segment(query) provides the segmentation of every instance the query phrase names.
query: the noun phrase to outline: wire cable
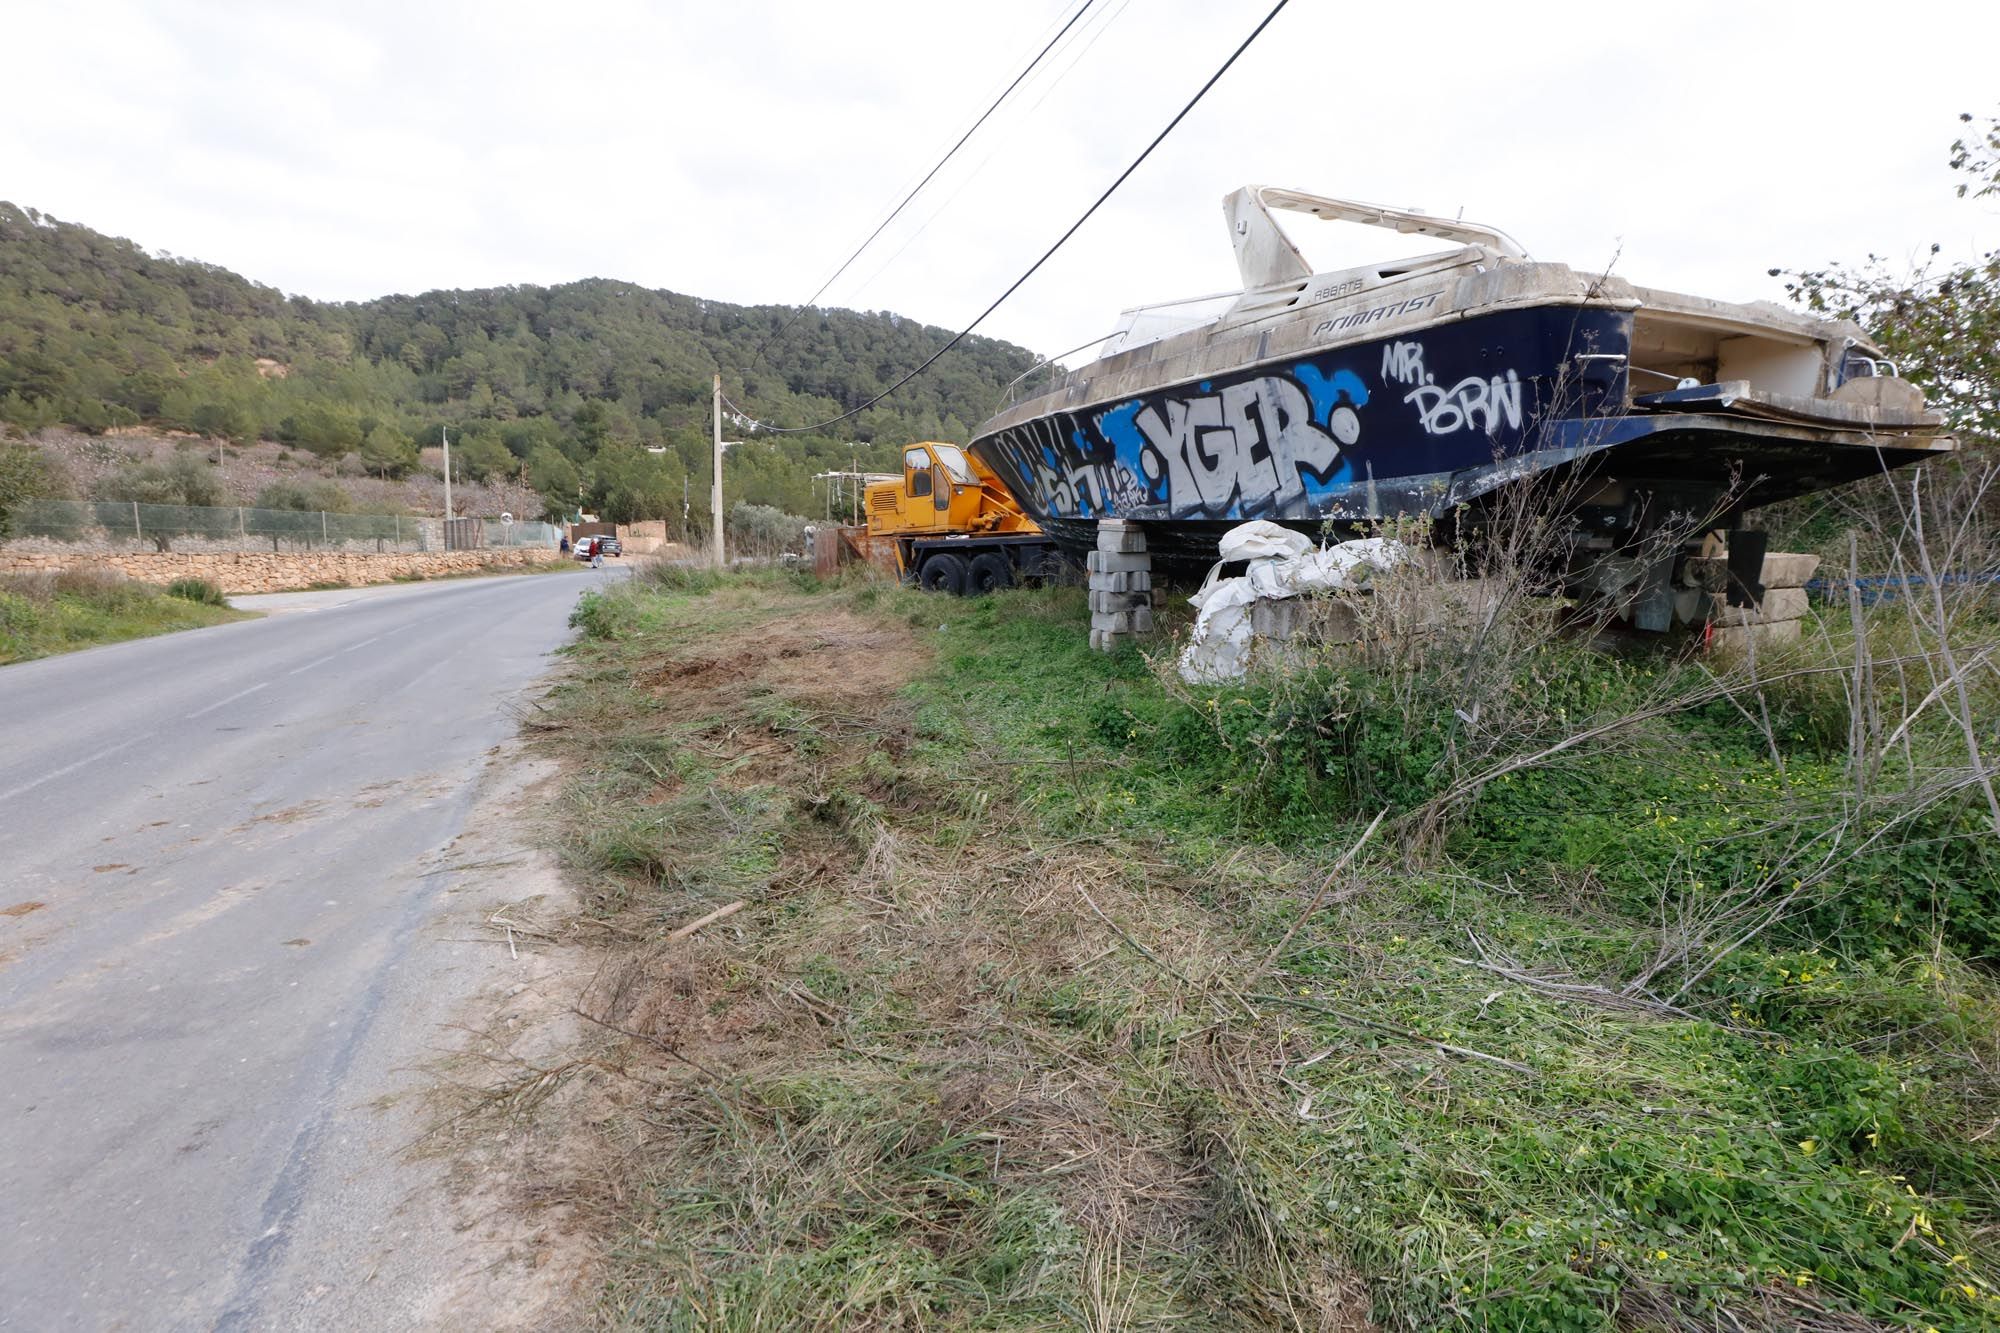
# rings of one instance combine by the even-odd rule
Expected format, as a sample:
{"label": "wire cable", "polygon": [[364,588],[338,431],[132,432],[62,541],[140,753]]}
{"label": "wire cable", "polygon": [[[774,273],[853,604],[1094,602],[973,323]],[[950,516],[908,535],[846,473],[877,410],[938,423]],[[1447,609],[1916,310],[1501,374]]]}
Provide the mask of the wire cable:
{"label": "wire cable", "polygon": [[770,345],[787,332],[807,310],[815,307],[819,299],[903,211],[1002,104],[1095,4],[1097,0],[1084,0],[1083,4],[972,125],[820,287],[805,304],[796,309],[780,328],[767,337],[753,354],[749,368],[754,369]]}
{"label": "wire cable", "polygon": [[[939,217],[943,215],[977,177],[998,151],[997,144],[959,182],[948,197],[930,213],[876,269],[853,290],[848,299],[852,304],[892,267]],[[1064,81],[1129,5],[1132,0],[1121,0],[1120,4],[1090,35],[1078,52],[1022,114],[1031,116]]]}
{"label": "wire cable", "polygon": [[803,434],[816,432],[860,414],[886,399],[927,370],[973,331],[1045,264],[1122,185],[1185,118],[1283,10],[1290,0],[1280,0],[1154,139],[1039,259],[969,324],[912,371],[862,405],[813,426],[785,428],[758,423],[738,405],[724,399],[735,412],[750,421],[750,430],[776,434]]}

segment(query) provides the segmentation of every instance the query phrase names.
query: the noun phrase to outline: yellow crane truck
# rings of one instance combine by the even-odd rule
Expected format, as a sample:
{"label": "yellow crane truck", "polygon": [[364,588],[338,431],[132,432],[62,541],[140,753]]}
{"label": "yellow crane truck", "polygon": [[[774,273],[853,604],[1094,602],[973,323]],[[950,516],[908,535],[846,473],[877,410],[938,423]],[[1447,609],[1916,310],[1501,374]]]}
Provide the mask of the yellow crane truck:
{"label": "yellow crane truck", "polygon": [[842,529],[843,540],[860,557],[928,590],[961,595],[980,595],[1021,582],[1055,576],[1061,563],[1055,546],[1021,510],[997,475],[955,444],[922,441],[905,447],[902,474],[871,481],[864,491],[865,526]]}

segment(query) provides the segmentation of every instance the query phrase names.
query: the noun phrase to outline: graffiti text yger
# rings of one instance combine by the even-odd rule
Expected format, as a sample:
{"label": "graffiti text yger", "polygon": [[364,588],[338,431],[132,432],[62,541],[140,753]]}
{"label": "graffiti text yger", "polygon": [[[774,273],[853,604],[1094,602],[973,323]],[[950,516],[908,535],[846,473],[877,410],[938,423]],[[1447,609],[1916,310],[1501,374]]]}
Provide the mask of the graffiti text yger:
{"label": "graffiti text yger", "polygon": [[1205,382],[1196,393],[1134,400],[1115,406],[1097,417],[1096,427],[1152,504],[1164,504],[1173,516],[1285,513],[1298,507],[1307,496],[1309,483],[1329,481],[1341,467],[1342,448],[1358,441],[1362,427],[1357,410],[1369,400],[1361,378],[1344,369],[1325,376],[1310,362],[1300,362],[1286,374],[1269,374],[1216,388]]}

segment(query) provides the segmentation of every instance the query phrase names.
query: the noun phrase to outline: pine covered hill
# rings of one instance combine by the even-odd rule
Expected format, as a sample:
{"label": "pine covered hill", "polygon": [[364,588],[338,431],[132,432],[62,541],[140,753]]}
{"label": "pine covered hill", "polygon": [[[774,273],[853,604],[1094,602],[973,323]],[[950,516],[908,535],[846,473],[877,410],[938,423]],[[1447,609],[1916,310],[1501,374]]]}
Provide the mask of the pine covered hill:
{"label": "pine covered hill", "polygon": [[[720,366],[727,394],[763,420],[784,426],[822,421],[860,404],[931,354],[950,334],[888,313],[808,312],[748,371],[759,344],[789,316],[787,308],[739,306],[602,279],[327,304],[278,292],[215,265],[144,250],[136,244],[0,201],[0,426],[22,434],[62,423],[92,433],[141,423],[239,440],[271,439],[332,459],[356,455],[369,470],[393,477],[418,466],[418,448],[452,427],[454,462],[473,476],[524,474],[555,511],[574,505],[579,486],[597,510],[617,520],[680,516],[684,478],[698,499],[708,488],[711,374]],[[1008,343],[972,337],[887,403],[819,435],[756,438],[729,454],[727,482],[733,497],[807,514],[819,512],[810,475],[834,467],[892,468],[901,445],[916,439],[964,440],[1035,357]]]}

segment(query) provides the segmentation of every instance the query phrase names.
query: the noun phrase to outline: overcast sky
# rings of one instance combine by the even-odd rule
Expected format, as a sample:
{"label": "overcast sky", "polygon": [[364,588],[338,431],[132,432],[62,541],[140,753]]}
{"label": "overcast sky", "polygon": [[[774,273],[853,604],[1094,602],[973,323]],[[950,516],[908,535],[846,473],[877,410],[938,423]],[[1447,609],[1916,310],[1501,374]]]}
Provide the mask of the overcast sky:
{"label": "overcast sky", "polygon": [[[244,3],[12,0],[0,132],[0,197],[323,300],[600,276],[736,302],[803,302],[1082,1],[827,0]],[[1957,257],[2000,246],[2000,201],[1958,201],[1945,165],[1959,114],[2000,108],[2000,3],[1850,4],[1359,4],[1293,0],[1262,38],[1103,211],[982,330],[1052,353],[1109,331],[1121,307],[1236,285],[1219,200],[1237,185],[1257,181],[1465,217],[1501,226],[1539,258],[1617,270],[1636,281],[1739,300],[1782,294],[1765,270],[1882,254],[1906,261],[1936,242]],[[958,328],[1017,277],[1140,150],[1265,13],[1273,0],[1097,0],[1068,42],[823,300]],[[1409,249],[1393,234],[1300,219],[1292,234],[1321,267]]]}

